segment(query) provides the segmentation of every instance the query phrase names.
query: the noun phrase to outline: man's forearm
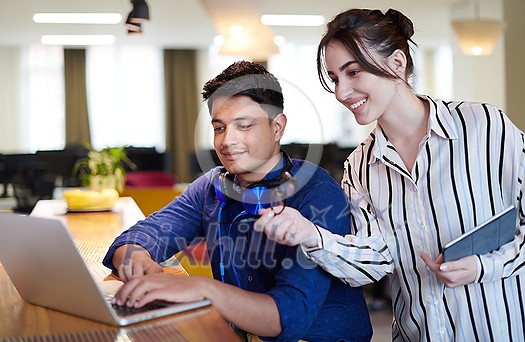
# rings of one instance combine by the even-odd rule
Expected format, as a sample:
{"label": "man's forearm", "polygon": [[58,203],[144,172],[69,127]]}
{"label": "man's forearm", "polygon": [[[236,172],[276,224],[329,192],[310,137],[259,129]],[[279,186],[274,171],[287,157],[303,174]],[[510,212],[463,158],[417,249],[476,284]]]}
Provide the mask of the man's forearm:
{"label": "man's forearm", "polygon": [[268,336],[278,336],[282,331],[279,312],[276,304],[272,297],[266,294],[252,292],[244,290],[232,285],[222,283],[216,280],[205,281],[204,290],[205,297],[210,298],[215,306],[223,316],[227,320],[231,322],[239,328],[257,335]]}

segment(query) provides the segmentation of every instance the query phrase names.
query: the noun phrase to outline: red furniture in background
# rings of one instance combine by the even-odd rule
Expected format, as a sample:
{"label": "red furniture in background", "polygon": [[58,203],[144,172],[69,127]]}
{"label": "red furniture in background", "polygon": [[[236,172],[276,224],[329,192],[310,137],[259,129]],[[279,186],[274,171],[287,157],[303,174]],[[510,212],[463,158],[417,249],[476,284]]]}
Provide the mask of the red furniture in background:
{"label": "red furniture in background", "polygon": [[126,174],[126,179],[125,186],[150,187],[172,187],[176,184],[176,180],[174,176],[167,172],[158,170],[145,170],[141,171],[131,171]]}

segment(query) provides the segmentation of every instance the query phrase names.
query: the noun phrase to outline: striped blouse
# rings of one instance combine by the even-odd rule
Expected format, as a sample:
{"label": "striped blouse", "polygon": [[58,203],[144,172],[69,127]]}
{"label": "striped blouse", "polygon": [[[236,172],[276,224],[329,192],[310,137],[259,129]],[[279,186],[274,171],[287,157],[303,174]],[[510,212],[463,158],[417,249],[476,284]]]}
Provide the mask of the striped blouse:
{"label": "striped blouse", "polygon": [[[412,171],[408,171],[394,147],[387,139],[379,126],[371,134],[346,160],[342,185],[351,200],[352,223],[351,233],[345,237],[334,235],[321,228],[318,248],[303,249],[308,257],[351,286],[359,286],[376,281],[386,275],[390,280],[394,318],[392,334],[394,341],[525,341],[525,266],[525,226],[525,204],[522,200],[525,159],[524,135],[503,112],[488,104],[461,102],[446,102],[425,97],[431,108],[427,134],[420,143],[418,155]],[[478,256],[477,277],[473,284],[447,289],[416,253],[422,250],[435,259],[445,244],[512,204],[518,207],[515,239],[494,252]]]}

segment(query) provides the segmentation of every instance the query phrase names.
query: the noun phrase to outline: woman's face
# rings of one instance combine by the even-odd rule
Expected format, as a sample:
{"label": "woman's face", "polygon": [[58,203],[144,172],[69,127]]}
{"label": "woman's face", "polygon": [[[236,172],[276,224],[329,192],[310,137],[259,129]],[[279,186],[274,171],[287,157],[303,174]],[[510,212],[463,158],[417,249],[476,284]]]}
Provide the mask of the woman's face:
{"label": "woman's face", "polygon": [[[396,96],[396,85],[398,81],[374,75],[364,70],[347,48],[338,41],[332,41],[326,46],[325,57],[328,74],[335,86],[334,92],[337,99],[354,114],[357,122],[362,125],[365,125],[380,119],[387,110]],[[384,58],[372,53],[374,57],[377,61],[383,61]]]}

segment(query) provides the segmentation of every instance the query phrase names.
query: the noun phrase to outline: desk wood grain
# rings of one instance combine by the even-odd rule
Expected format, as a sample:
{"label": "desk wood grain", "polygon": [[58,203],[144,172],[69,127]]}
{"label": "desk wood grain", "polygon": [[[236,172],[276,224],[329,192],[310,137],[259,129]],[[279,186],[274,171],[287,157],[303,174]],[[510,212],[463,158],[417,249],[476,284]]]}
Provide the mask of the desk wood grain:
{"label": "desk wood grain", "polygon": [[[46,341],[62,341],[66,340],[85,341],[150,341],[154,340],[187,341],[238,341],[237,337],[216,309],[212,306],[197,309],[125,327],[116,327],[92,321],[27,303],[22,299],[2,266],[0,264],[0,339],[2,340],[33,341],[38,336],[47,336]],[[118,234],[140,219],[136,205],[130,198],[119,199],[121,206],[115,212],[97,213],[67,214],[62,208],[64,204],[59,201],[45,201],[35,213],[40,216],[57,216],[66,220],[67,224],[78,244],[84,247],[94,246],[96,259],[101,259],[109,245]],[[186,274],[183,268],[171,268],[168,272],[173,273]]]}

